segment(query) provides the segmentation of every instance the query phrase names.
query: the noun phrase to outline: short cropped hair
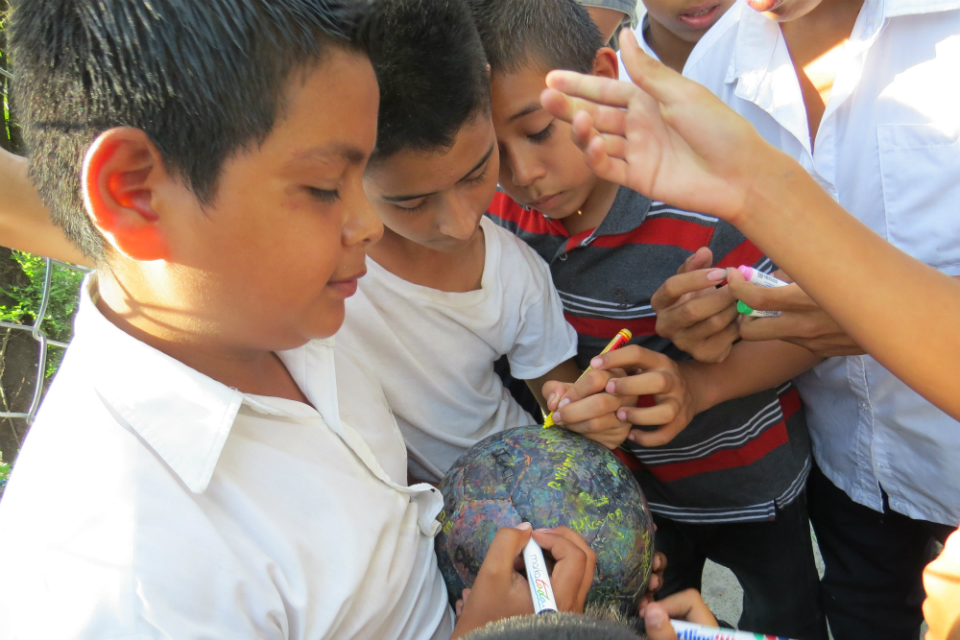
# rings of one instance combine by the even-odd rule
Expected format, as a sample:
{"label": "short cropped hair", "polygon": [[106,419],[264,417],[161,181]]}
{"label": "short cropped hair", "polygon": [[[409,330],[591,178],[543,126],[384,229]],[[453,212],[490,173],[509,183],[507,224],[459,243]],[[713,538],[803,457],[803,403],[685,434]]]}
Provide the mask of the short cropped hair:
{"label": "short cropped hair", "polygon": [[468,5],[465,0],[385,0],[381,7],[379,39],[371,53],[381,90],[377,141],[373,162],[383,160],[404,149],[430,151],[452,147],[462,127],[490,111],[490,83],[484,51]]}
{"label": "short cropped hair", "polygon": [[294,70],[318,63],[332,47],[366,53],[366,39],[371,39],[368,0],[17,0],[13,3],[11,44],[16,73],[13,98],[31,161],[30,175],[54,220],[84,254],[101,263],[106,243],[82,209],[80,177],[83,155],[101,132],[121,125],[143,130],[157,146],[167,169],[182,179],[204,206],[213,202],[223,162],[242,147],[264,142],[283,112],[288,78]]}
{"label": "short cropped hair", "polygon": [[597,51],[603,46],[600,32],[579,0],[469,0],[484,48],[493,73],[515,73],[530,65],[539,65],[545,70],[562,69],[586,73],[591,72]]}
{"label": "short cropped hair", "polygon": [[595,617],[588,612],[587,616],[569,613],[545,613],[535,616],[521,616],[507,619],[492,623],[466,636],[464,640],[641,640],[647,638],[638,628],[642,626],[638,618],[629,620],[610,616]]}

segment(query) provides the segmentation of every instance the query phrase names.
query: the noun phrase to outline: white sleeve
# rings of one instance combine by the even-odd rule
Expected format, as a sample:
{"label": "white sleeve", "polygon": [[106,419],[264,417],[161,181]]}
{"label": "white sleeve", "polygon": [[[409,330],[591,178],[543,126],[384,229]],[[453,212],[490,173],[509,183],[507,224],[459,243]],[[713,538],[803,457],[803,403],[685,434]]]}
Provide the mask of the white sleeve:
{"label": "white sleeve", "polygon": [[507,354],[512,374],[516,379],[529,380],[542,376],[561,363],[575,356],[577,352],[577,334],[571,325],[565,320],[561,302],[552,280],[548,265],[534,250],[516,237],[511,237],[517,247],[504,247],[504,253],[519,250],[518,268],[510,273],[511,285],[521,287],[520,321],[515,342]]}

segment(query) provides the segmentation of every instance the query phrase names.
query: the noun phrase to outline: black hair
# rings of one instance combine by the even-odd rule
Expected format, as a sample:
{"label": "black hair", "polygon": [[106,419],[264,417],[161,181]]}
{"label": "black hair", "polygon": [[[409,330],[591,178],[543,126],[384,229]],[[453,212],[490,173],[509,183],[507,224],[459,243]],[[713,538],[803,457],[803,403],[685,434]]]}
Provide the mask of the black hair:
{"label": "black hair", "polygon": [[647,636],[640,630],[642,626],[638,618],[626,619],[619,616],[614,612],[605,613],[597,617],[596,613],[588,611],[586,615],[567,613],[548,613],[510,618],[489,624],[469,634],[464,640],[644,640]]}
{"label": "black hair", "polygon": [[223,161],[245,145],[263,143],[282,114],[287,80],[295,69],[318,63],[332,47],[364,53],[373,34],[369,0],[17,0],[12,11],[12,56],[16,64],[14,100],[30,158],[30,175],[53,218],[83,253],[100,263],[105,242],[82,209],[80,178],[83,154],[100,133],[119,125],[143,130],[157,146],[167,169],[181,178],[203,205],[213,202]]}
{"label": "black hair", "polygon": [[563,69],[586,73],[591,73],[597,52],[603,45],[600,32],[579,0],[469,0],[485,51],[493,73],[515,73],[530,65],[539,65],[544,71]]}
{"label": "black hair", "polygon": [[381,91],[376,148],[373,161],[382,160],[403,149],[429,150],[451,148],[462,127],[480,115],[490,114],[490,85],[487,64],[480,38],[465,0],[385,0],[380,7],[380,34],[371,51]]}

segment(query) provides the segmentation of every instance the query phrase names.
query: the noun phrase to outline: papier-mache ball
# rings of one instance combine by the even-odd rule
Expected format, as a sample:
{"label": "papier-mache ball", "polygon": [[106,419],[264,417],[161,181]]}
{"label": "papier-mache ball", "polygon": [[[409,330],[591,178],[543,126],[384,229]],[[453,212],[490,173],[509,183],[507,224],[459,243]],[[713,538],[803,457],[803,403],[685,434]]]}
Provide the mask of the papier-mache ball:
{"label": "papier-mache ball", "polygon": [[478,442],[456,461],[440,484],[445,506],[440,516],[442,528],[436,540],[438,563],[452,601],[458,599],[463,589],[471,587],[498,528],[530,522],[535,529],[566,526],[580,534],[597,554],[596,572],[586,604],[615,607],[626,614],[635,614],[649,580],[654,552],[652,516],[641,490],[631,472],[607,448],[561,427],[546,428],[535,425],[507,430]]}

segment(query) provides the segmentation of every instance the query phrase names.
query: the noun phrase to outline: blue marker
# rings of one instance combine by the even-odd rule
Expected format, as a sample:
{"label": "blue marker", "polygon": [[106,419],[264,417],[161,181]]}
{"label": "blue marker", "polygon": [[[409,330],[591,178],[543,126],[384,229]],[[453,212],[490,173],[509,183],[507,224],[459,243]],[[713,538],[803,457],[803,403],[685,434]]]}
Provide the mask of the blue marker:
{"label": "blue marker", "polygon": [[671,624],[675,631],[679,640],[790,640],[782,637],[726,629],[713,628],[683,621],[671,620]]}

